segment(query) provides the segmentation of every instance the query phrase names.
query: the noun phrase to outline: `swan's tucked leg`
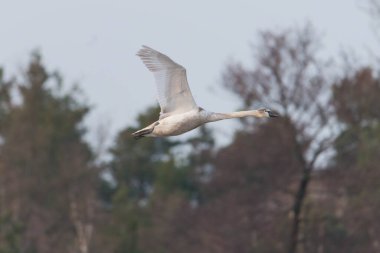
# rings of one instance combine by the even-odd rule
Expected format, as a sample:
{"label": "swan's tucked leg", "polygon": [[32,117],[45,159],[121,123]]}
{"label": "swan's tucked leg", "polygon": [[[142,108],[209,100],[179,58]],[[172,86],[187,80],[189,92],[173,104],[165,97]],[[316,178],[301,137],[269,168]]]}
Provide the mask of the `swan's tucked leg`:
{"label": "swan's tucked leg", "polygon": [[159,123],[160,122],[156,122],[152,124],[147,127],[144,128],[133,133],[131,134],[133,135],[135,139],[139,139],[146,136],[147,135],[153,132],[155,125],[156,127]]}

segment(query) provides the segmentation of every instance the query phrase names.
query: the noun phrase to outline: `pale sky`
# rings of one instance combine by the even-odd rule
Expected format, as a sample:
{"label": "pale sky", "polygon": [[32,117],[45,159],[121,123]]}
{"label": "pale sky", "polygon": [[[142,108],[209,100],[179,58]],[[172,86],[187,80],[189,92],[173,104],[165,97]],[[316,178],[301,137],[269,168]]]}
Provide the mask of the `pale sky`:
{"label": "pale sky", "polygon": [[[212,111],[234,111],[239,105],[238,100],[232,95],[221,88],[221,75],[227,62],[232,59],[249,64],[253,62],[250,43],[255,42],[258,31],[275,28],[286,28],[296,25],[301,26],[309,20],[323,36],[322,41],[327,54],[337,54],[341,48],[351,48],[364,55],[371,49],[375,49],[377,43],[371,29],[371,20],[363,9],[366,0],[266,0],[202,1],[198,0],[186,1],[163,0],[159,1],[132,1],[68,0],[62,1],[40,0],[18,0],[8,1],[0,0],[1,5],[0,26],[1,35],[0,46],[0,66],[4,66],[7,76],[17,73],[28,61],[30,53],[33,49],[39,48],[49,70],[59,70],[63,75],[68,86],[77,81],[82,87],[89,103],[95,106],[85,122],[91,131],[88,139],[92,139],[97,127],[101,124],[108,126],[111,142],[117,131],[134,123],[135,116],[149,105],[156,103],[153,77],[135,55],[142,44],[147,45],[164,53],[180,64],[186,67],[189,81],[195,99],[200,106]],[[236,122],[225,122],[213,123],[223,143],[233,132],[231,127],[236,126]]]}

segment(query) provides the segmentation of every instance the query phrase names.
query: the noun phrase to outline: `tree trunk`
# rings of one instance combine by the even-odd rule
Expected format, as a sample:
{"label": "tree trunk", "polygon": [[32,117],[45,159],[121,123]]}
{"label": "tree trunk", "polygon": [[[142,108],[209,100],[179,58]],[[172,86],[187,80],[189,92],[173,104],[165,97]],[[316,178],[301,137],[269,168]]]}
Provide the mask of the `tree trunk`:
{"label": "tree trunk", "polygon": [[292,224],[291,233],[288,250],[288,253],[296,253],[299,240],[299,229],[301,221],[301,215],[303,203],[305,198],[308,185],[310,181],[311,168],[309,167],[305,167],[303,171],[303,176],[301,181],[300,182],[293,207],[293,220]]}

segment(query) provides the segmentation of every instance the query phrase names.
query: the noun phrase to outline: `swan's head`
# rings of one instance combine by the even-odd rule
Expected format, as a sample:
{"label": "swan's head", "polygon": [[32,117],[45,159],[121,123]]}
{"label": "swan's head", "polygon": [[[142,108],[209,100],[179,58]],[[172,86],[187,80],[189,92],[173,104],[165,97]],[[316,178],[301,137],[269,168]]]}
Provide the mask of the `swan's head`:
{"label": "swan's head", "polygon": [[261,115],[263,117],[279,117],[280,115],[276,112],[272,110],[265,108],[261,108],[263,109],[259,109],[258,111]]}

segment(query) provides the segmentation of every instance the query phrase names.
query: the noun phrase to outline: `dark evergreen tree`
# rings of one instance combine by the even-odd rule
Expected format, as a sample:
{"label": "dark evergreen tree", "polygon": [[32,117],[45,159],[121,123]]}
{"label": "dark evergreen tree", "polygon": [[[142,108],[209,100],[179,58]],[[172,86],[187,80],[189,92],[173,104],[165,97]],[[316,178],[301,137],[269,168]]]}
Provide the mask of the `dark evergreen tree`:
{"label": "dark evergreen tree", "polygon": [[61,78],[56,74],[48,72],[42,64],[40,55],[35,52],[29,65],[23,74],[23,79],[18,81],[15,87],[19,93],[21,102],[16,103],[7,101],[6,122],[2,130],[3,142],[1,146],[2,185],[4,191],[2,204],[6,206],[11,219],[16,221],[22,228],[21,236],[19,245],[21,252],[51,252],[52,248],[56,252],[69,252],[75,250],[82,252],[88,252],[91,235],[93,229],[92,218],[94,211],[94,197],[93,182],[97,172],[92,165],[93,159],[91,149],[83,139],[85,129],[82,123],[90,108],[78,101],[77,89],[65,94],[61,89]]}

